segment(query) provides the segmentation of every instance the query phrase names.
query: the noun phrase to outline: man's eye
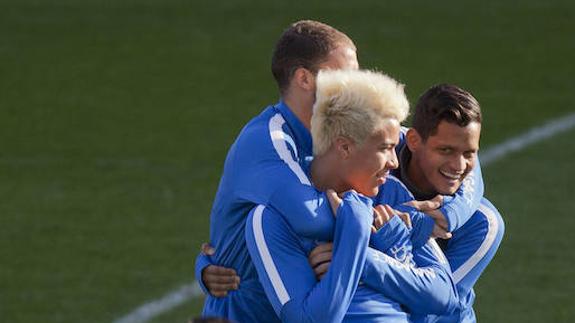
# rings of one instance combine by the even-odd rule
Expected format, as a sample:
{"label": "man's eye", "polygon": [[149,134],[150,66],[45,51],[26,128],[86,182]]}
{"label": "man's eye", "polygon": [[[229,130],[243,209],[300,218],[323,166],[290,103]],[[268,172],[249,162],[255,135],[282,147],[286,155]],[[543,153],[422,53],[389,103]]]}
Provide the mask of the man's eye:
{"label": "man's eye", "polygon": [[382,151],[393,150],[395,147],[392,145],[384,145],[386,146],[381,146],[380,149]]}

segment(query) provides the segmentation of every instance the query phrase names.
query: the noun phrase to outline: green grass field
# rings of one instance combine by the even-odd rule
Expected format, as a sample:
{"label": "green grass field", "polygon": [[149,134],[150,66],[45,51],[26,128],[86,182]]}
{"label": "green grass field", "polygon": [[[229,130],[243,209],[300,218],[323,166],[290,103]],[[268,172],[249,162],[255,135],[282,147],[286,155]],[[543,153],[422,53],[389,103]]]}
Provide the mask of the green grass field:
{"label": "green grass field", "polygon": [[[208,239],[209,212],[226,151],[245,122],[278,97],[269,68],[272,47],[283,29],[291,22],[305,17],[330,23],[349,34],[356,42],[362,67],[382,70],[406,83],[411,102],[434,82],[454,82],[472,91],[481,102],[485,117],[481,147],[489,147],[546,121],[575,111],[570,93],[575,87],[573,56],[575,49],[575,3],[568,1],[391,1],[371,0],[341,1],[305,1],[85,0],[0,0],[0,322],[110,322],[194,279],[193,265],[200,243]],[[575,208],[575,202],[570,195],[575,177],[575,129],[485,167],[486,195],[497,205],[506,221],[506,234],[498,254],[477,285],[476,311],[481,322],[566,322],[575,320],[573,268],[575,257],[568,246],[575,221],[569,210]],[[157,318],[153,322],[182,322],[200,312],[202,299],[195,299]]]}

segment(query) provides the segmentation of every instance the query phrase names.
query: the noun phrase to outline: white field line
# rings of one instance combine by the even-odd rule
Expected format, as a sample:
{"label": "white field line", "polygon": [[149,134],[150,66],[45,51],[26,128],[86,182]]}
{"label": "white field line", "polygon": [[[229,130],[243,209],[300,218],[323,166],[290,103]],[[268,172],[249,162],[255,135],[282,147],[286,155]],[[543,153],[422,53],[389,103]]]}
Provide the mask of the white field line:
{"label": "white field line", "polygon": [[198,297],[202,295],[202,291],[197,281],[194,281],[190,284],[186,284],[156,300],[153,300],[142,305],[134,310],[130,313],[114,321],[114,323],[136,323],[145,322],[184,303],[188,300]]}
{"label": "white field line", "polygon": [[481,165],[486,166],[514,152],[519,151],[531,145],[569,130],[575,126],[575,113],[570,114],[560,118],[554,119],[539,127],[532,128],[526,132],[487,149],[480,154]]}
{"label": "white field line", "polygon": [[[575,127],[575,112],[566,116],[552,120],[541,126],[533,128],[528,131],[485,150],[480,154],[481,165],[485,167],[514,152],[519,151],[529,146]],[[202,292],[196,280],[190,284],[184,285],[160,298],[144,304],[134,310],[130,313],[114,321],[114,323],[143,323],[182,304],[188,300],[201,296]]]}

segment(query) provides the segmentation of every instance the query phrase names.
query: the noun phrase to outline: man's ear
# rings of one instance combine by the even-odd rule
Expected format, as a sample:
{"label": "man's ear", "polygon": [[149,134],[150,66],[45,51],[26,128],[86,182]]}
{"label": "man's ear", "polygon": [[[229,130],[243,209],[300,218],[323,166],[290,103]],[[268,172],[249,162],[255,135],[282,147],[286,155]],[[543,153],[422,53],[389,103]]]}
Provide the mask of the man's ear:
{"label": "man's ear", "polygon": [[293,80],[298,87],[307,91],[314,91],[315,93],[315,76],[312,72],[305,68],[301,67],[296,69],[294,73]]}
{"label": "man's ear", "polygon": [[336,148],[336,150],[339,156],[344,160],[348,159],[350,157],[353,150],[355,146],[354,145],[353,141],[348,138],[342,136],[338,136],[335,141],[334,144]]}
{"label": "man's ear", "polygon": [[412,152],[420,147],[423,143],[422,137],[420,135],[414,128],[409,128],[406,134],[406,142],[408,149]]}

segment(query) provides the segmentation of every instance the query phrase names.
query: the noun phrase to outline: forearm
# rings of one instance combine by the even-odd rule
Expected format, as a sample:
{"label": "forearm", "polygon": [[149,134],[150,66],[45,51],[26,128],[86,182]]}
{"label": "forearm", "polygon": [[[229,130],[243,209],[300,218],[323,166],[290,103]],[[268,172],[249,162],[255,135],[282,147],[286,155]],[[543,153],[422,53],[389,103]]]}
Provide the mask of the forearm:
{"label": "forearm", "polygon": [[420,211],[409,205],[402,204],[394,206],[394,209],[399,210],[397,211],[408,213],[411,219],[412,224],[412,228],[409,232],[410,236],[410,239],[413,249],[417,249],[425,245],[430,238],[432,234],[435,223],[434,219],[428,215]]}
{"label": "forearm", "polygon": [[484,193],[484,184],[482,176],[481,168],[478,161],[471,173],[467,176],[458,190],[453,196],[446,196],[444,204],[439,210],[445,217],[448,223],[448,231],[453,232],[462,226],[468,221],[478,208]]}
{"label": "forearm", "polygon": [[370,246],[390,256],[403,263],[410,263],[412,256],[412,243],[411,245],[409,230],[398,215],[392,217],[389,221],[376,232],[371,234],[370,242]]}
{"label": "forearm", "polygon": [[334,254],[330,268],[326,275],[307,293],[301,297],[294,298],[283,307],[281,313],[282,322],[338,322],[342,320],[352,299],[359,282],[364,266],[369,239],[370,225],[369,216],[357,216],[356,212],[370,212],[369,208],[361,207],[356,201],[350,200],[358,196],[353,197],[345,196],[344,203],[338,211],[334,239]]}
{"label": "forearm", "polygon": [[327,198],[323,192],[317,190],[311,186],[299,185],[294,186],[287,184],[271,196],[268,205],[279,213],[289,224],[298,236],[323,241],[332,241],[334,232],[335,221]]}
{"label": "forearm", "polygon": [[[458,300],[455,286],[449,273],[444,266],[440,264],[438,260],[431,261],[428,254],[422,256],[414,252],[414,261],[425,266],[412,266],[401,263],[377,250],[369,249],[366,260],[366,264],[362,280],[365,284],[400,303],[413,313],[426,314],[442,314],[453,311],[458,305]],[[423,263],[422,258],[429,263]]]}

